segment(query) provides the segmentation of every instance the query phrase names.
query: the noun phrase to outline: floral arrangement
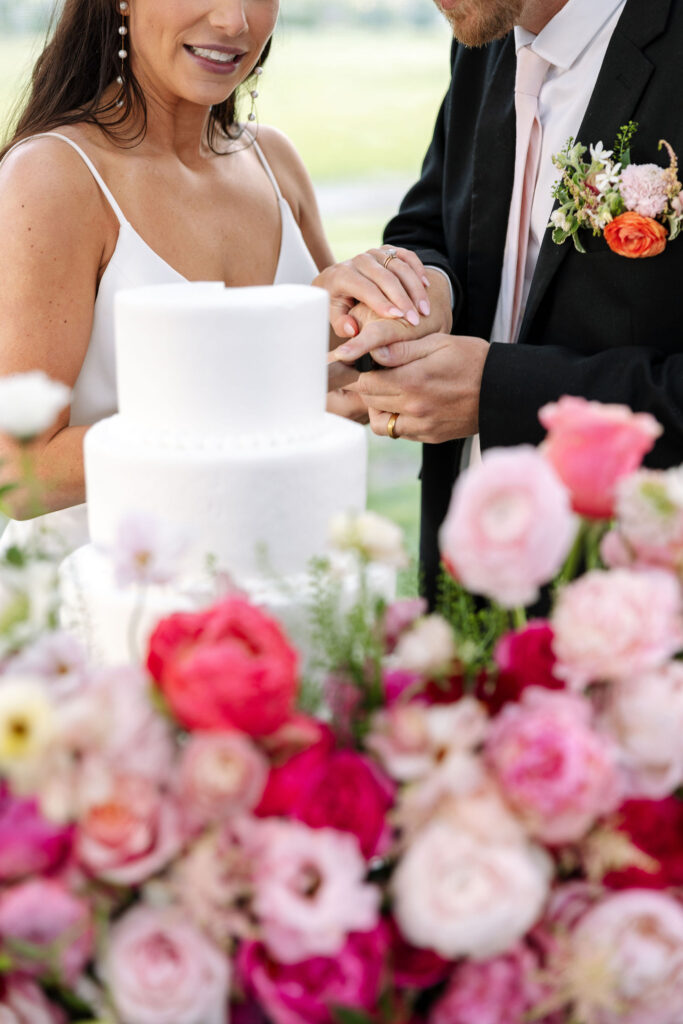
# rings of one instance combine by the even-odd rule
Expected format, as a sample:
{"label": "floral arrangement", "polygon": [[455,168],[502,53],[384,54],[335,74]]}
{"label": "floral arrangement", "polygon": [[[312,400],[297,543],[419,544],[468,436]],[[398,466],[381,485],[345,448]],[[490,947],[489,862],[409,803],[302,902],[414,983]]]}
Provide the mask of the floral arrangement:
{"label": "floral arrangement", "polygon": [[579,252],[586,252],[579,238],[579,229],[590,228],[594,235],[603,235],[610,249],[619,255],[631,258],[653,257],[663,252],[668,241],[677,238],[683,224],[683,187],[679,181],[677,158],[670,144],[663,140],[658,145],[667,149],[670,161],[668,169],[654,164],[635,164],[630,162],[630,145],[638,126],[633,121],[621,128],[613,150],[604,149],[602,142],[587,147],[571,139],[560,153],[553,157],[554,164],[563,174],[552,192],[558,204],[551,216],[552,237],[555,244],[563,244],[570,236]]}
{"label": "floral arrangement", "polygon": [[[445,566],[441,614],[427,614],[420,599],[384,605],[365,588],[349,614],[334,616],[335,582],[319,571],[315,625],[320,641],[318,685],[301,685],[300,658],[276,621],[235,594],[200,612],[174,614],[157,624],[142,670],[89,667],[74,639],[54,630],[6,645],[0,678],[0,1014],[3,1024],[229,1024],[681,1024],[683,1009],[683,805],[676,795],[683,783],[683,472],[640,469],[661,430],[651,416],[568,397],[540,411],[549,435],[542,446],[492,451],[458,481],[441,537]],[[336,524],[337,539],[363,562],[401,559],[395,528],[372,516]],[[551,589],[548,615],[527,621],[525,608]]]}

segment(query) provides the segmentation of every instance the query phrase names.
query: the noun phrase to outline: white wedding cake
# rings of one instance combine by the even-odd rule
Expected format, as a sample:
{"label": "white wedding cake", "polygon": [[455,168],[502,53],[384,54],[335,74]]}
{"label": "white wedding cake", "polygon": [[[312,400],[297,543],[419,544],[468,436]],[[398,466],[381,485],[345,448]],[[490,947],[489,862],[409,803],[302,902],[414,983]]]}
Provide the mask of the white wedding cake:
{"label": "white wedding cake", "polygon": [[208,602],[215,593],[215,575],[228,575],[235,585],[286,619],[304,598],[309,560],[326,552],[329,521],[336,512],[364,510],[366,497],[367,442],[363,427],[325,412],[329,297],[320,289],[295,285],[230,289],[219,283],[189,283],[140,288],[120,293],[116,300],[116,349],[119,413],[94,425],[86,434],[84,453],[90,544],[69,556],[62,567],[62,621],[79,634],[93,657],[106,664],[130,659],[129,628],[140,587],[116,585],[111,559],[129,513],[145,514],[188,538],[181,576],[170,585],[145,588],[141,643],[160,615]]}

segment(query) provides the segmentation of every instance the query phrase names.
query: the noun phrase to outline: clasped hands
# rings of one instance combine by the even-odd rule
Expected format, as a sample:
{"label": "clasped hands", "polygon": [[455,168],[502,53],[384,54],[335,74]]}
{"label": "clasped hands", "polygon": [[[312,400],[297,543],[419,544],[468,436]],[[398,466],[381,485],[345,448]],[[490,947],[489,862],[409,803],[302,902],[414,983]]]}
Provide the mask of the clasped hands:
{"label": "clasped hands", "polygon": [[[373,432],[386,436],[392,414],[396,414],[391,435],[425,443],[437,443],[474,434],[478,431],[479,395],[484,365],[489,347],[484,339],[449,334],[452,320],[449,284],[442,273],[424,267],[413,252],[385,247],[324,271],[316,282],[327,288],[331,296],[331,327],[338,338],[349,338],[330,352],[333,386],[342,389],[335,410],[359,419],[358,406],[366,408]],[[354,362],[367,352],[384,368],[358,375],[350,368]],[[397,256],[387,262],[387,253],[394,251]]]}

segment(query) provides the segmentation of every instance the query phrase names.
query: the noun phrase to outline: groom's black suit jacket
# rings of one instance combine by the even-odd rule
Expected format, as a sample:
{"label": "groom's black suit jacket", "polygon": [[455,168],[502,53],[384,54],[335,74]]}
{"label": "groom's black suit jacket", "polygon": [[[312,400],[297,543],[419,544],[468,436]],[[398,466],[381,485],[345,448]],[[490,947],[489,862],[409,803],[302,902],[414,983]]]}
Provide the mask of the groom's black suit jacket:
{"label": "groom's black suit jacket", "polygon": [[[541,249],[517,346],[492,344],[485,366],[481,392],[479,429],[483,448],[539,441],[543,433],[536,416],[540,406],[565,394],[627,404],[636,410],[652,412],[665,429],[647,463],[661,468],[683,461],[683,234],[656,258],[631,260],[611,253],[604,240],[582,232],[587,254],[576,253],[571,240],[557,247],[547,232]],[[419,182],[407,194],[396,217],[387,226],[384,241],[416,250],[425,263],[448,271],[459,298],[452,333],[489,338],[497,303],[513,178],[515,141],[514,85],[516,61],[512,34],[482,49],[453,48],[451,86],[442,107]],[[610,149],[620,127],[632,119],[640,125],[632,146],[633,162],[668,164],[665,151],[658,153],[658,140],[667,139],[683,160],[683,0],[628,0],[609,46],[577,139],[586,145],[602,141]],[[431,596],[438,564],[437,538],[460,462],[462,441],[423,446],[421,556],[427,591]]]}

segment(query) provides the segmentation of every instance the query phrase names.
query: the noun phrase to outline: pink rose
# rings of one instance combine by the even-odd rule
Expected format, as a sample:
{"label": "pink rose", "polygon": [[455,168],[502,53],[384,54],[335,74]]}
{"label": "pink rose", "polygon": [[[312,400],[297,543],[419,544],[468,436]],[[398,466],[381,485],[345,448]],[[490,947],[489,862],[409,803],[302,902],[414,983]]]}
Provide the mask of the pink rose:
{"label": "pink rose", "polygon": [[[675,899],[661,892],[633,889],[611,895],[586,912],[570,935],[571,973],[575,988],[575,1005],[581,1005],[583,1016],[602,1024],[674,1024],[683,1019],[683,908]],[[602,984],[597,988],[594,980],[599,969]]]}
{"label": "pink rose", "polygon": [[476,692],[479,699],[485,703],[491,713],[495,713],[508,702],[518,700],[523,691],[530,686],[542,687],[550,689],[562,689],[565,685],[555,674],[556,657],[552,649],[553,633],[552,626],[545,620],[533,620],[521,629],[504,634],[496,645],[493,658],[498,670],[497,675],[485,676],[479,680]]}
{"label": "pink rose", "polygon": [[6,784],[0,784],[0,882],[13,882],[30,875],[44,874],[60,867],[71,853],[72,829],[54,825],[42,816],[35,800],[20,800],[11,796]]}
{"label": "pink rose", "polygon": [[254,859],[254,891],[253,910],[260,922],[264,944],[274,958],[283,963],[296,963],[313,956],[333,956],[341,950],[349,933],[369,931],[377,925],[380,891],[365,882],[367,869],[355,837],[329,829],[311,829],[299,823],[269,820],[255,825],[251,834],[247,833],[246,847]]}
{"label": "pink rose", "polygon": [[215,731],[235,728],[255,737],[272,733],[287,721],[293,711],[298,685],[298,656],[276,621],[241,598],[231,597],[205,611],[194,613],[178,613],[160,622],[151,637],[147,666],[179,722],[187,728]]}
{"label": "pink rose", "polygon": [[542,996],[542,990],[536,979],[540,972],[540,964],[529,948],[519,944],[506,954],[482,962],[464,961],[455,967],[447,988],[430,1013],[429,1024],[519,1024],[532,1016]]}
{"label": "pink rose", "polygon": [[236,732],[222,733],[193,733],[182,749],[178,793],[185,818],[192,828],[200,828],[252,809],[258,804],[264,792],[269,770],[269,763],[263,754],[246,735]]}
{"label": "pink rose", "polygon": [[525,691],[519,704],[508,704],[492,723],[486,747],[487,760],[512,808],[523,820],[530,834],[546,844],[554,845],[579,841],[597,820],[615,809],[622,795],[622,786],[615,766],[616,756],[611,744],[591,727],[592,707],[583,697],[533,687]]}
{"label": "pink rose", "polygon": [[633,676],[659,667],[683,646],[680,590],[676,578],[662,570],[637,571],[618,569],[610,571],[592,571],[565,587],[560,593],[552,617],[555,638],[553,646],[558,660],[555,673],[575,689],[580,689],[593,682],[610,681]]}
{"label": "pink rose", "polygon": [[15,974],[4,977],[0,982],[0,1024],[66,1024],[67,1018],[59,1008],[49,1003],[40,988],[29,977]]}
{"label": "pink rose", "polygon": [[539,419],[549,433],[542,447],[543,452],[571,493],[573,509],[579,514],[595,518],[612,518],[616,486],[620,479],[635,471],[662,432],[662,428],[650,414],[633,412],[623,405],[605,405],[574,396],[565,396],[557,402],[546,405],[539,412]]}
{"label": "pink rose", "polygon": [[560,568],[571,546],[576,528],[567,492],[547,460],[533,447],[521,446],[513,449],[492,449],[485,453],[481,464],[467,470],[456,483],[450,507],[440,534],[442,556],[449,571],[468,589],[488,597],[507,607],[531,604],[538,596],[540,586],[550,581]]}
{"label": "pink rose", "polygon": [[125,1024],[226,1024],[230,976],[228,959],[179,913],[170,908],[158,909],[142,904],[131,909],[112,927],[100,966],[100,973],[109,988],[118,1016]]}
{"label": "pink rose", "polygon": [[255,996],[273,1024],[332,1024],[334,1008],[341,1007],[374,1013],[381,994],[385,968],[386,942],[385,929],[381,926],[371,932],[351,935],[335,958],[316,957],[299,964],[279,964],[269,959],[265,946],[257,943],[245,944],[240,950],[238,967],[249,992]]}
{"label": "pink rose", "polygon": [[178,853],[182,844],[182,833],[179,811],[173,801],[146,779],[128,777],[117,780],[114,790],[106,802],[93,806],[79,823],[76,841],[76,855],[81,865],[96,877],[116,885],[136,885],[146,880],[167,865]]}
{"label": "pink rose", "polygon": [[[86,966],[94,947],[94,932],[91,912],[87,903],[70,894],[63,884],[55,880],[35,879],[6,889],[0,896],[0,937],[4,949],[26,973],[49,974],[55,962],[62,977],[68,984],[73,984]],[[40,958],[22,957],[21,948],[28,943],[44,954]]]}

